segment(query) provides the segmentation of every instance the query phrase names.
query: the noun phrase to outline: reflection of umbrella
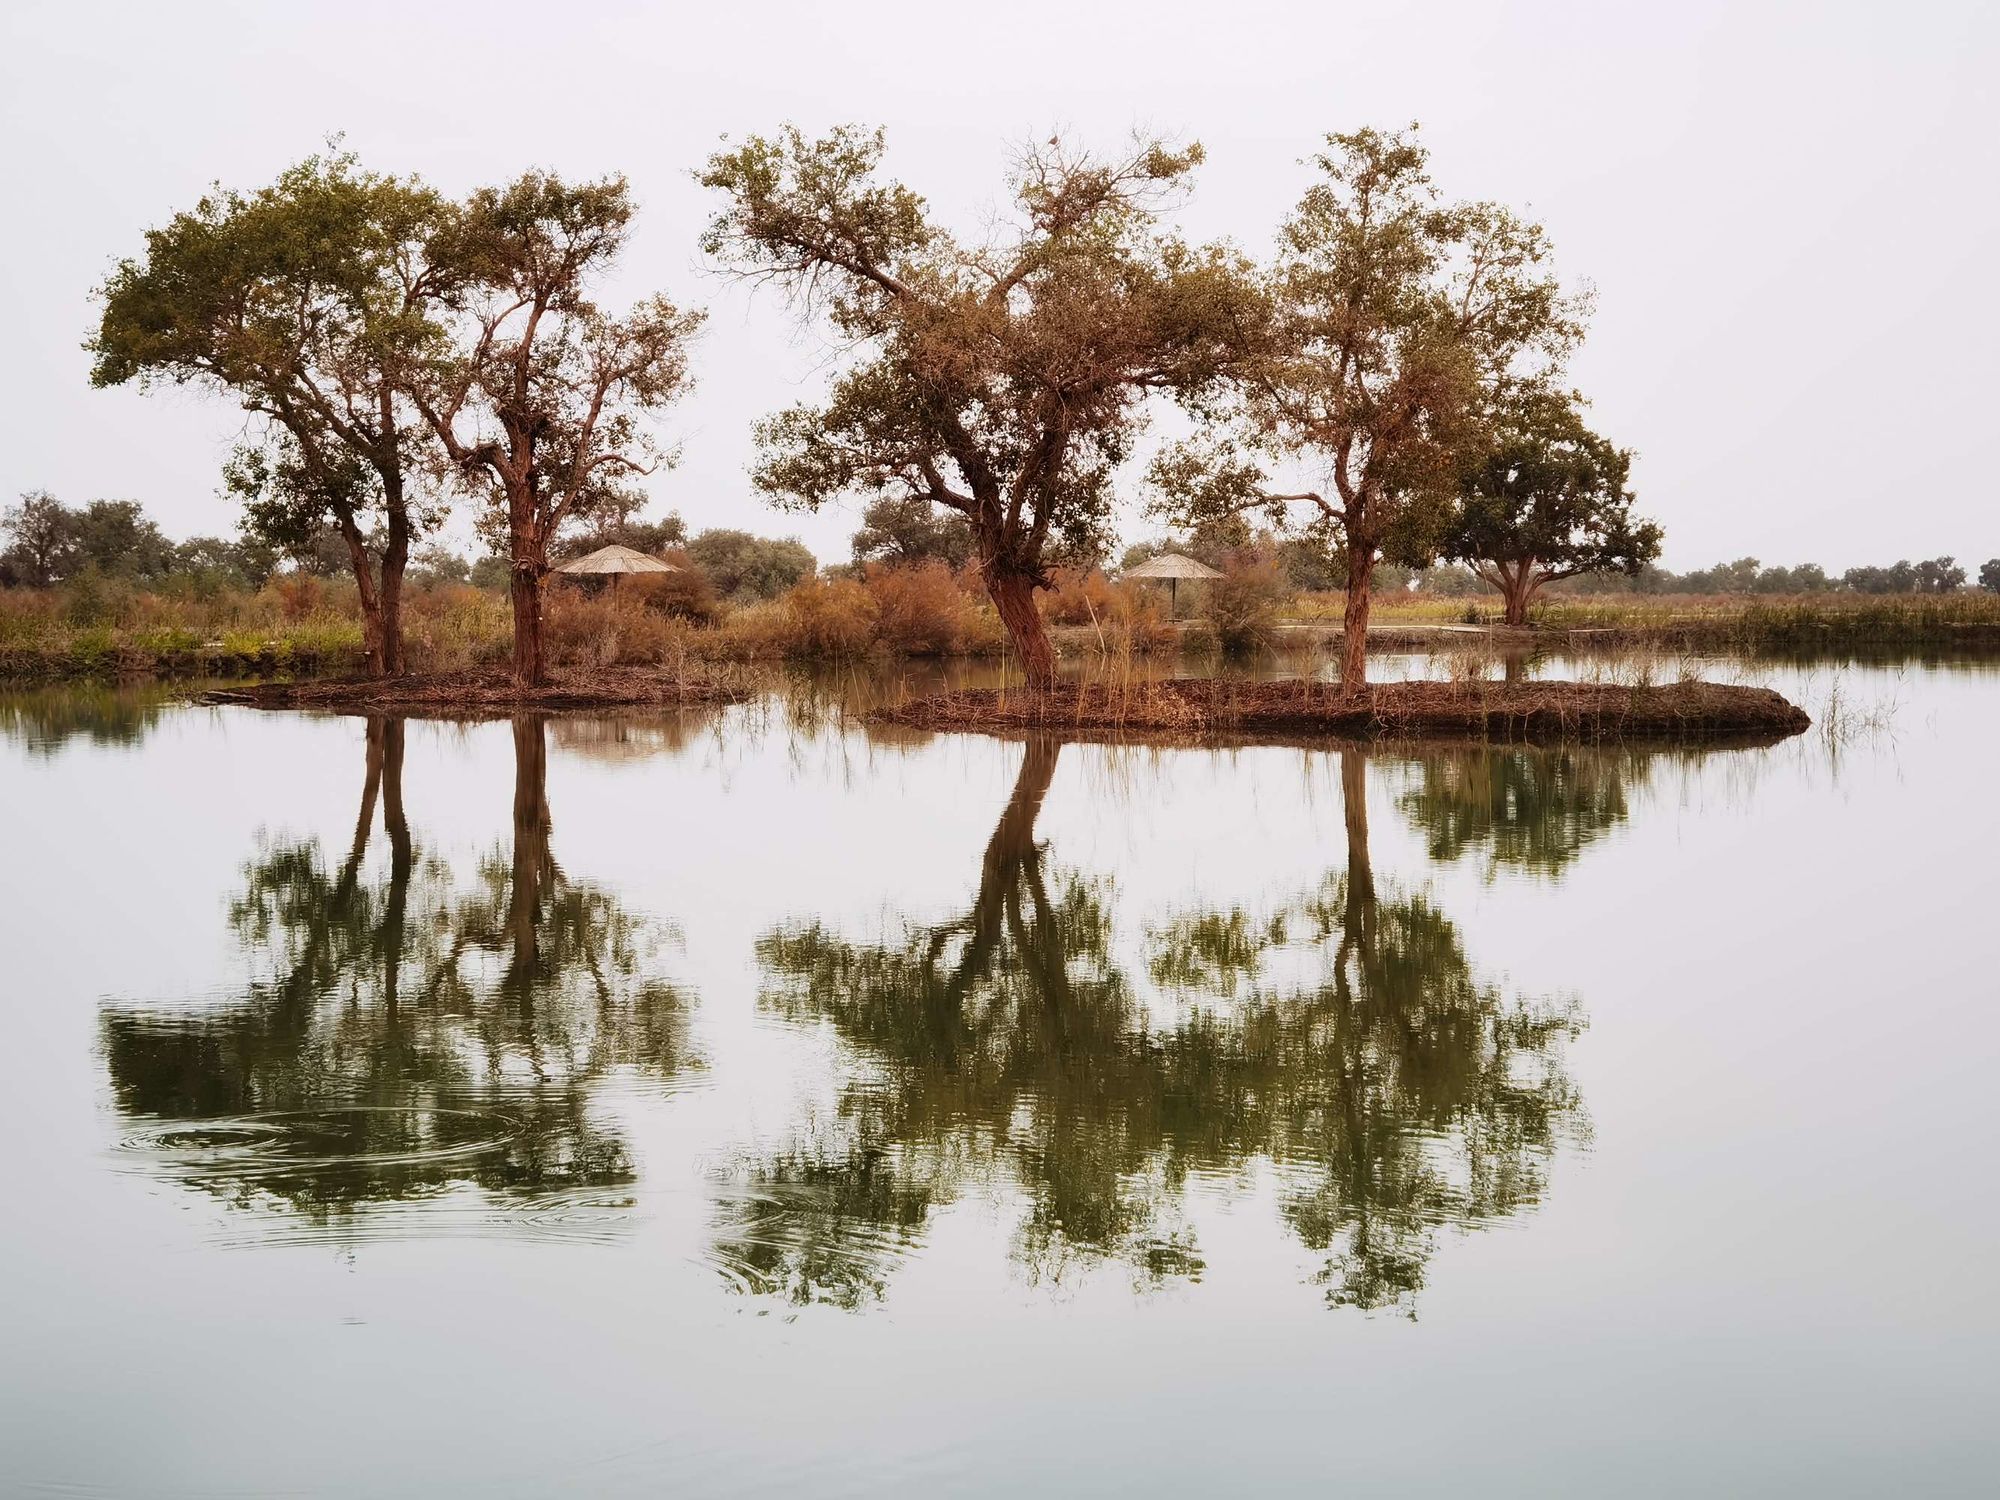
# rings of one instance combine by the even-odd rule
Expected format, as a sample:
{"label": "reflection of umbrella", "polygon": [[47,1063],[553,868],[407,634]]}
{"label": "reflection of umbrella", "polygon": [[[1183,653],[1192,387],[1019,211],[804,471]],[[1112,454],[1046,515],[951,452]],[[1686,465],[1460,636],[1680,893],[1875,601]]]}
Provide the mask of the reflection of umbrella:
{"label": "reflection of umbrella", "polygon": [[1177,585],[1181,579],[1211,580],[1223,577],[1222,573],[1193,559],[1177,553],[1164,553],[1144,563],[1123,571],[1122,578],[1126,580],[1164,580],[1169,583],[1170,605],[1170,617],[1175,613]]}
{"label": "reflection of umbrella", "polygon": [[594,575],[618,575],[640,573],[672,573],[686,571],[680,567],[625,546],[614,544],[599,549],[585,556],[557,565],[552,571],[567,574]]}

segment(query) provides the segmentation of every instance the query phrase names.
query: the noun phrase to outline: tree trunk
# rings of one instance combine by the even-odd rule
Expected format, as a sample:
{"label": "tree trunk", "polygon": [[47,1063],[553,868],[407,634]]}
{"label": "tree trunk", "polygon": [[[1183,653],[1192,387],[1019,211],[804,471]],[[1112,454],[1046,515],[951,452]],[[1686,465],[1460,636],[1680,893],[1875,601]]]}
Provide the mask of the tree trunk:
{"label": "tree trunk", "polygon": [[1052,687],[1056,679],[1055,655],[1034,600],[1035,581],[1031,575],[1016,568],[989,562],[982,567],[984,580],[1018,656],[1028,685],[1037,690]]}
{"label": "tree trunk", "polygon": [[1367,811],[1365,757],[1360,749],[1351,746],[1341,752],[1341,770],[1348,863],[1346,888],[1345,941],[1360,941],[1372,934],[1375,900]]}
{"label": "tree trunk", "polygon": [[1504,624],[1510,627],[1521,628],[1526,626],[1528,606],[1536,588],[1534,563],[1526,560],[1516,563],[1511,571],[1503,569],[1504,586]]}
{"label": "tree trunk", "polygon": [[513,618],[513,647],[512,666],[515,682],[524,687],[542,686],[546,680],[541,628],[541,595],[539,574],[532,564],[516,558],[510,577],[510,590]]}
{"label": "tree trunk", "polygon": [[385,624],[381,598],[377,590],[373,564],[368,554],[365,540],[354,518],[348,514],[339,514],[337,524],[347,547],[363,618],[364,646],[370,676],[380,677],[386,674]]}
{"label": "tree trunk", "polygon": [[516,998],[528,998],[540,963],[537,931],[544,903],[552,886],[551,820],[546,795],[546,739],[542,718],[517,714],[512,722],[516,769],[513,809],[513,853],[508,925],[512,943],[512,958],[508,972]]}
{"label": "tree trunk", "polygon": [[1376,556],[1375,547],[1349,545],[1349,571],[1343,620],[1341,683],[1344,692],[1351,693],[1365,690],[1367,685],[1366,664],[1366,636],[1371,603],[1371,575]]}
{"label": "tree trunk", "polygon": [[402,773],[405,743],[405,721],[398,718],[384,721],[383,819],[391,850],[391,871],[381,936],[386,1017],[393,1026],[397,1017],[400,974],[403,956],[409,886],[414,862],[413,846],[402,797]]}
{"label": "tree trunk", "polygon": [[380,568],[379,631],[381,646],[380,675],[400,676],[405,668],[400,620],[402,585],[409,553],[409,530],[407,518],[399,501],[390,508],[387,542]]}

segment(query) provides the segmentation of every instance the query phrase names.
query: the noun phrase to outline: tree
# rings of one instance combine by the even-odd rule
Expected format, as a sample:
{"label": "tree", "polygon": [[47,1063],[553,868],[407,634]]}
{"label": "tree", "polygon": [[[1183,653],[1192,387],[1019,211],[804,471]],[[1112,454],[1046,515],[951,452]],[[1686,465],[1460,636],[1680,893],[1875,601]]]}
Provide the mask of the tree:
{"label": "tree", "polygon": [[1632,516],[1633,495],[1627,486],[1632,455],[1588,429],[1568,395],[1530,390],[1493,421],[1486,444],[1466,465],[1461,498],[1440,549],[1442,556],[1467,562],[1480,578],[1502,592],[1506,625],[1525,626],[1529,604],[1547,583],[1581,574],[1612,571],[1633,575],[1660,554],[1661,528]]}
{"label": "tree", "polygon": [[[231,393],[263,426],[225,471],[226,487],[247,503],[253,534],[288,549],[330,523],[342,536],[360,596],[370,668],[380,675],[401,671],[400,607],[402,578],[412,537],[434,523],[437,500],[416,493],[410,414],[397,388],[397,373],[423,354],[435,337],[434,308],[453,289],[425,253],[447,211],[439,196],[419,182],[364,172],[350,153],[308,159],[255,193],[219,189],[147,236],[145,257],[122,262],[98,292],[104,309],[92,347],[94,386],[193,384]],[[383,525],[379,554],[367,535],[377,516]]]}
{"label": "tree", "polygon": [[1848,569],[1842,576],[1843,586],[1854,592],[1877,594],[1923,592],[1951,592],[1962,586],[1966,578],[1965,570],[1949,555],[1913,563],[1903,559],[1888,567],[1864,566]]}
{"label": "tree", "polygon": [[0,516],[0,529],[4,529],[11,543],[1,559],[11,574],[23,584],[46,588],[61,580],[76,566],[77,540],[73,514],[46,490],[23,493],[17,504]]}
{"label": "tree", "polygon": [[[1283,225],[1272,283],[1278,321],[1262,355],[1244,371],[1229,437],[1177,444],[1159,455],[1150,473],[1164,509],[1182,526],[1256,508],[1328,549],[1344,545],[1347,565],[1342,678],[1348,689],[1363,689],[1371,572],[1380,558],[1416,566],[1432,558],[1465,455],[1479,437],[1480,413],[1504,393],[1550,381],[1581,334],[1584,301],[1565,294],[1545,265],[1550,252],[1543,229],[1492,203],[1438,207],[1424,150],[1409,133],[1368,130],[1330,136],[1314,163],[1322,174]],[[1303,465],[1327,474],[1331,485],[1286,492],[1272,484],[1258,458]]]}
{"label": "tree", "polygon": [[610,269],[625,244],[634,208],[623,178],[571,185],[547,173],[528,173],[509,186],[476,192],[434,248],[467,287],[449,351],[413,371],[410,386],[420,410],[462,476],[490,496],[489,533],[506,542],[514,623],[513,672],[523,686],[546,681],[540,602],[552,544],[567,524],[628,514],[640,501],[630,482],[672,461],[674,455],[653,442],[642,423],[688,389],[688,347],[704,316],[655,295],[621,318],[607,315],[591,297],[593,285]]}
{"label": "tree", "polygon": [[91,568],[106,576],[138,579],[158,577],[171,566],[173,546],[136,500],[97,500],[70,514],[76,566]]}
{"label": "tree", "polygon": [[924,496],[908,495],[884,495],[869,503],[862,512],[861,524],[852,538],[852,556],[856,565],[874,561],[908,566],[936,559],[957,570],[972,556],[973,540],[969,521],[963,514],[939,508]]}
{"label": "tree", "polygon": [[1055,552],[1095,553],[1108,527],[1113,472],[1127,456],[1155,392],[1196,403],[1230,370],[1259,318],[1260,302],[1233,252],[1191,248],[1160,229],[1160,212],[1203,156],[1146,141],[1120,161],[1071,152],[1057,139],[1022,153],[1012,183],[1016,222],[1006,243],[961,244],[930,218],[923,200],[904,186],[875,178],[884,136],[845,128],[813,142],[792,128],[712,157],[700,179],[728,199],[704,235],[704,248],[746,277],[780,284],[858,353],[819,406],[798,405],[761,423],[757,486],[779,503],[814,509],[842,494],[918,499],[966,517],[985,583],[1032,685],[1054,681],[1055,657],[1034,602]]}
{"label": "tree", "polygon": [[1955,591],[1965,585],[1966,571],[1950,555],[1918,562],[1915,566],[1919,591],[1943,593]]}
{"label": "tree", "polygon": [[770,540],[741,530],[719,528],[702,531],[687,545],[687,554],[724,598],[747,602],[773,599],[816,571],[817,563],[812,553],[796,539]]}
{"label": "tree", "polygon": [[1989,560],[1980,567],[1979,584],[1982,589],[2000,594],[2000,557]]}

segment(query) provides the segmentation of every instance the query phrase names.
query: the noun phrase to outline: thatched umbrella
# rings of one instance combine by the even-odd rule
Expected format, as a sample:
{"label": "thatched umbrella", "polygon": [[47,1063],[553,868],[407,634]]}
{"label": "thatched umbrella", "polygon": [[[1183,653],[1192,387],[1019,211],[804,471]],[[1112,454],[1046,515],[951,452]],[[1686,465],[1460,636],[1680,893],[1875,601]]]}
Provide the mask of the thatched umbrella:
{"label": "thatched umbrella", "polygon": [[684,568],[622,545],[612,544],[554,567],[553,572],[571,575],[610,576],[610,587],[615,588],[620,578],[628,574],[667,574],[685,572]]}
{"label": "thatched umbrella", "polygon": [[681,567],[622,545],[611,544],[579,558],[557,565],[552,571],[565,574],[588,575],[618,575],[648,573],[672,573],[684,571]]}
{"label": "thatched umbrella", "polygon": [[1164,553],[1134,567],[1124,570],[1121,576],[1126,580],[1163,580],[1169,582],[1170,618],[1176,615],[1178,581],[1183,579],[1212,580],[1223,577],[1222,573],[1182,554]]}

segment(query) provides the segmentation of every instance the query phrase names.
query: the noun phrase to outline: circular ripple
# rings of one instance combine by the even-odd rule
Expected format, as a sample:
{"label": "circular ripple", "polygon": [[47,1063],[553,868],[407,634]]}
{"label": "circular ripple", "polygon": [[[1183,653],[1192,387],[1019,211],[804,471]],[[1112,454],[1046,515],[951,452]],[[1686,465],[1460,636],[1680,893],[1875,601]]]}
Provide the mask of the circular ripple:
{"label": "circular ripple", "polygon": [[522,1124],[509,1116],[477,1110],[429,1107],[347,1106],[321,1109],[266,1112],[239,1116],[162,1122],[124,1138],[120,1149],[141,1154],[166,1168],[205,1176],[246,1175],[304,1169],[418,1164],[470,1157],[501,1149],[523,1132]]}

